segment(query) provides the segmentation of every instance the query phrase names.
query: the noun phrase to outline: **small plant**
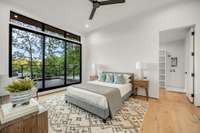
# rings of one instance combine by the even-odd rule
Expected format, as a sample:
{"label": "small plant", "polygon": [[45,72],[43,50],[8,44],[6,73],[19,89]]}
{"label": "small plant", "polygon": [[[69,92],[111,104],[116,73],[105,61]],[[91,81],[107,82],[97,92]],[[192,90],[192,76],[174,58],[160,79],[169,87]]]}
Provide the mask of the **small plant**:
{"label": "small plant", "polygon": [[20,79],[14,80],[11,84],[4,88],[6,89],[6,90],[12,93],[24,91],[32,89],[32,88],[35,84],[36,83],[32,80],[27,78],[23,79]]}

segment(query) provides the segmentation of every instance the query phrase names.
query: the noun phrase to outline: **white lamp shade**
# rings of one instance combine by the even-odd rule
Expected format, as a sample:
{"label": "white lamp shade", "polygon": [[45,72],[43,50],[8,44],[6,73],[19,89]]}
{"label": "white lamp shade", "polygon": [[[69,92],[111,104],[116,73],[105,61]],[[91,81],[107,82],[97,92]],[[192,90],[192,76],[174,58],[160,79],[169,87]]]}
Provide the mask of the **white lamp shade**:
{"label": "white lamp shade", "polygon": [[142,63],[140,62],[136,62],[136,67],[137,71],[138,69],[142,69]]}
{"label": "white lamp shade", "polygon": [[91,67],[91,76],[96,76],[96,64],[92,64]]}
{"label": "white lamp shade", "polygon": [[92,68],[93,70],[96,69],[96,64],[92,64]]}
{"label": "white lamp shade", "polygon": [[141,67],[143,67],[141,62],[136,62],[136,67],[138,79],[143,79],[143,68]]}

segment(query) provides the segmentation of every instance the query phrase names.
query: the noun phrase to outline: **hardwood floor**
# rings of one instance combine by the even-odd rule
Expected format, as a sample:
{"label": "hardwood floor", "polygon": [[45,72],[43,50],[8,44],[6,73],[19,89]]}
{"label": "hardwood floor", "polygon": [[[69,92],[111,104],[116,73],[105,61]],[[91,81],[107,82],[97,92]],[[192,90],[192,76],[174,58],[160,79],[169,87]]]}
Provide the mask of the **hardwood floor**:
{"label": "hardwood floor", "polygon": [[160,89],[160,98],[159,100],[151,99],[149,101],[149,109],[145,116],[145,118],[140,133],[200,133],[200,109],[195,107],[188,101],[186,96],[185,95],[185,94],[170,92],[163,90],[165,89]]}
{"label": "hardwood floor", "polygon": [[[142,125],[140,133],[200,133],[200,108],[197,108],[192,105],[187,99],[187,98],[184,94],[172,92],[165,91],[164,89],[160,89],[160,98],[159,100],[153,99],[149,99],[149,108],[146,114],[145,113],[145,118]],[[49,97],[54,96],[59,96],[64,95],[64,94],[63,90],[62,92],[55,93],[39,97],[39,100],[45,100]],[[147,100],[145,98],[141,97],[138,96],[137,99]]]}

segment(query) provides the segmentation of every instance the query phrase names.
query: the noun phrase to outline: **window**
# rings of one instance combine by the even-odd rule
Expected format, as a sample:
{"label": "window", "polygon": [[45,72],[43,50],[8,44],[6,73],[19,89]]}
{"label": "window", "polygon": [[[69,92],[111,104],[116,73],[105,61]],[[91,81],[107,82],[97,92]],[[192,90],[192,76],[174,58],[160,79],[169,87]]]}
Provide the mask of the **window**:
{"label": "window", "polygon": [[[73,84],[81,83],[81,45],[78,41],[76,37],[74,38],[75,42],[66,39],[66,32],[64,31],[42,23],[42,27],[39,21],[33,20],[29,18],[22,18],[25,16],[14,16],[13,12],[11,12],[11,22],[16,24],[10,24],[10,50],[9,59],[10,57],[9,66],[9,75],[13,77],[17,77],[21,78],[28,77],[36,81],[39,91],[42,91],[56,88],[57,87],[65,86]],[[17,20],[12,18],[17,18]]]}
{"label": "window", "polygon": [[45,25],[45,29],[44,27],[45,31],[45,32],[50,33],[50,34],[62,37],[64,37],[65,33],[64,31],[58,29],[48,25]]}
{"label": "window", "polygon": [[42,36],[37,34],[13,28],[12,31],[12,76],[25,77],[29,77],[33,79],[40,79],[41,77],[42,55]]}
{"label": "window", "polygon": [[10,14],[10,22],[11,22],[26,28],[30,28],[34,30],[42,31],[43,24],[38,21],[34,20],[24,16],[18,14],[11,11]]}
{"label": "window", "polygon": [[54,82],[53,86],[57,86],[64,85],[65,83],[65,78],[64,80],[65,72],[64,70],[65,66],[65,41],[50,37],[46,37],[45,40],[45,74],[45,78],[47,81],[45,83],[45,87],[52,87],[51,83],[53,82],[51,81],[57,81],[55,82]]}
{"label": "window", "polygon": [[72,43],[68,43],[66,51],[67,55],[67,80],[70,85],[70,83],[79,82],[80,80],[80,75],[81,71],[80,70],[81,66],[80,62],[81,58],[80,59],[81,55],[81,50],[80,46]]}
{"label": "window", "polygon": [[28,28],[39,31],[43,31],[51,34],[54,35],[60,36],[73,41],[81,42],[81,37],[75,34],[60,29],[49,25],[36,20],[30,18],[14,12],[12,10],[10,13],[10,22],[11,22],[18,25],[23,27]]}

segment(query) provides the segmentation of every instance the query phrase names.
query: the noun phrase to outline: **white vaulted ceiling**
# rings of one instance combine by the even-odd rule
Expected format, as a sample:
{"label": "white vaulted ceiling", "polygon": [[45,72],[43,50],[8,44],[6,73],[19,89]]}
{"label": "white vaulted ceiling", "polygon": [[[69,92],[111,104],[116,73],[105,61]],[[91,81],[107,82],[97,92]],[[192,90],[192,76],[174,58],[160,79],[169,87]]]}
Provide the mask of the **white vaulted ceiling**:
{"label": "white vaulted ceiling", "polygon": [[[70,29],[72,29],[81,33],[85,33],[103,26],[113,23],[122,19],[130,16],[134,16],[141,13],[150,11],[154,9],[163,7],[173,3],[178,2],[185,1],[183,0],[126,0],[126,3],[122,4],[104,6],[99,8],[96,13],[93,20],[89,22],[88,18],[92,9],[92,5],[90,1],[88,0],[0,0],[7,3],[16,5],[17,6],[24,9],[33,14],[36,15],[44,20],[50,24],[56,24],[60,26],[59,28]],[[85,25],[89,23],[90,27],[86,29]]]}

